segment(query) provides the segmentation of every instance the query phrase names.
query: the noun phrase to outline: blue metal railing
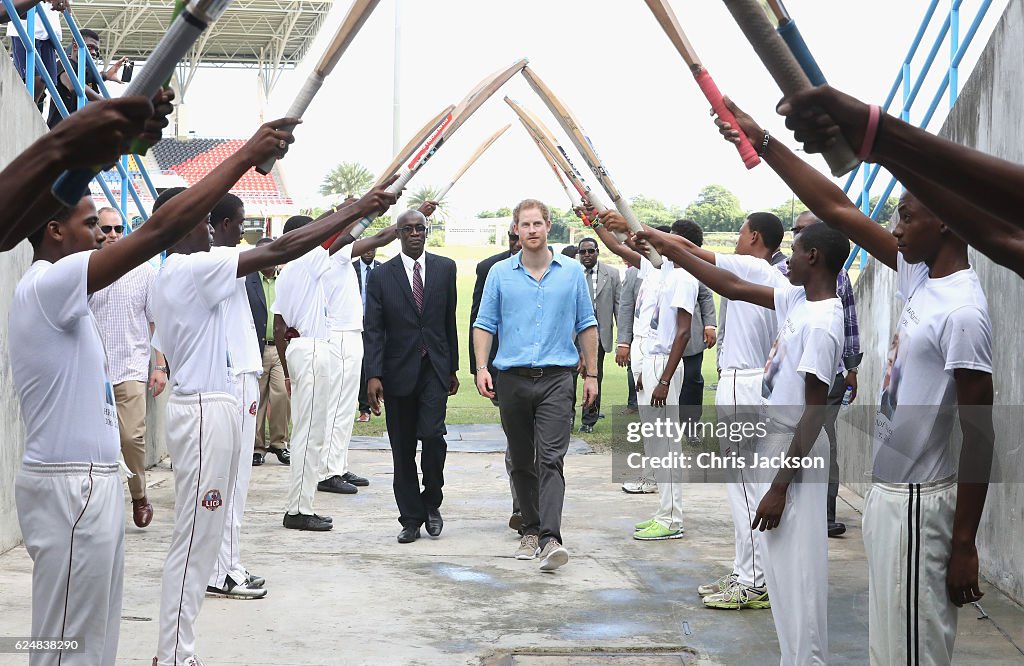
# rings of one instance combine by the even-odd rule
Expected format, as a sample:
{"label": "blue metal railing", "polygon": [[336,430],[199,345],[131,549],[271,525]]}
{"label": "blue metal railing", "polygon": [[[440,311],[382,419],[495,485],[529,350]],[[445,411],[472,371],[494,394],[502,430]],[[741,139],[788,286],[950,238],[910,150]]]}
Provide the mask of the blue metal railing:
{"label": "blue metal railing", "polygon": [[[952,110],[959,93],[959,67],[993,1],[982,0],[966,33],[960,37],[961,0],[951,0],[949,12],[945,15],[932,47],[926,57],[916,81],[911,78],[911,66],[926,32],[931,25],[940,0],[931,0],[916,34],[883,106],[885,111],[889,111],[898,93],[902,88],[902,103],[899,109],[899,118],[910,123],[910,112],[941,49],[948,36],[950,45],[950,57],[947,71],[942,78],[927,110],[917,126],[927,128],[948,90],[948,108]],[[862,189],[856,200],[865,214],[876,220],[898,181],[892,176],[873,209],[870,205],[870,193],[880,170],[879,165],[861,164],[850,173],[843,189],[849,194],[859,172],[862,177]],[[846,263],[847,270],[859,255],[861,268],[865,266],[867,254],[860,246],[854,248]]]}
{"label": "blue metal railing", "polygon": [[[35,99],[35,75],[41,78],[50,96],[51,102],[64,118],[88,102],[85,83],[87,71],[98,85],[102,97],[110,98],[101,73],[87,48],[83,37],[69,10],[64,11],[63,15],[72,35],[78,52],[77,67],[73,65],[54,29],[45,15],[34,7],[28,10],[25,24],[13,19],[16,15],[13,0],[1,0],[26,51],[26,64],[25,83],[31,99]],[[127,213],[129,196],[143,220],[148,219],[148,213],[128,170],[129,162],[128,156],[123,156],[114,166],[120,178],[120,197],[115,197],[102,173],[94,179],[111,205],[121,217],[126,233],[130,233],[131,225]],[[64,71],[76,74],[68,77],[75,91],[77,104],[75,110],[67,108],[57,90],[55,81],[51,78],[35,48],[35,21],[41,21]],[[158,195],[140,154],[133,155],[135,164],[150,195],[155,200]]]}

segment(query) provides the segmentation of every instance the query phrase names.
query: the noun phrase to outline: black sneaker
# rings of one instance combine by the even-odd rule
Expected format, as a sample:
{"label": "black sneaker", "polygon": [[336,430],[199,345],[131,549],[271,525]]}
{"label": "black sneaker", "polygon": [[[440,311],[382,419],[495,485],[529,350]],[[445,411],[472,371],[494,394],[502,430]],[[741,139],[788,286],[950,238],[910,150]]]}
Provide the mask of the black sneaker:
{"label": "black sneaker", "polygon": [[581,425],[578,432],[581,433],[593,433],[593,427],[592,425],[588,425],[584,424],[586,425]]}
{"label": "black sneaker", "polygon": [[309,531],[327,531],[333,529],[333,524],[316,515],[296,514],[289,514],[285,513],[283,520],[283,524],[284,528]]}
{"label": "black sneaker", "polygon": [[258,452],[254,452],[252,460],[252,466],[259,466],[264,464],[264,454]]}
{"label": "black sneaker", "polygon": [[349,471],[341,476],[342,480],[358,487],[365,487],[369,485],[369,481],[365,478],[359,476]]}
{"label": "black sneaker", "polygon": [[317,490],[327,492],[342,494],[356,494],[358,490],[355,485],[344,480],[341,476],[336,475],[317,483]]}

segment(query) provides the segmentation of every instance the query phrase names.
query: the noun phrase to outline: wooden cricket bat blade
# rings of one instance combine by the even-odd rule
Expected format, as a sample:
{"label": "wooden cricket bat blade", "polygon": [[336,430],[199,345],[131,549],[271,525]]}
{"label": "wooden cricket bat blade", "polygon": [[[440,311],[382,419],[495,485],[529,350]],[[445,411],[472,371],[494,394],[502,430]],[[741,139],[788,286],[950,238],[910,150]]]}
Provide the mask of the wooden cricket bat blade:
{"label": "wooden cricket bat blade", "polygon": [[392,175],[398,171],[399,167],[411,157],[419,146],[426,140],[428,136],[436,130],[444,119],[448,117],[455,109],[455,105],[449,105],[427,122],[395,156],[391,163],[387,166],[372,187],[378,187]]}
{"label": "wooden cricket bat blade", "polygon": [[331,73],[354,38],[375,8],[379,4],[379,0],[355,0],[342,23],[337,30],[331,43],[325,51],[317,65],[315,71],[324,77]]}

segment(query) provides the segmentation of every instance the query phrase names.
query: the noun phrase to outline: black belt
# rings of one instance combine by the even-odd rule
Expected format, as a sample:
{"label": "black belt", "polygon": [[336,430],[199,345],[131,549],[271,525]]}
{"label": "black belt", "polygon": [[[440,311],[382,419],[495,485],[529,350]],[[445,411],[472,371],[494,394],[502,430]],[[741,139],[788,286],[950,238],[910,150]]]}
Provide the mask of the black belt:
{"label": "black belt", "polygon": [[545,367],[515,367],[501,371],[508,373],[531,378],[540,378],[546,376],[551,376],[573,372],[575,368],[560,366],[547,366]]}

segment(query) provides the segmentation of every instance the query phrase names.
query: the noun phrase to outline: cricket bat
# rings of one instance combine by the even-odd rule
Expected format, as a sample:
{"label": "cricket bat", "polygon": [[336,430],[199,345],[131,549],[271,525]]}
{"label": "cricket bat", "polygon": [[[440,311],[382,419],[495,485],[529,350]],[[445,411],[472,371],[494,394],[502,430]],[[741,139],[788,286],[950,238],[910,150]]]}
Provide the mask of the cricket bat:
{"label": "cricket bat", "polygon": [[[722,94],[708,71],[702,63],[681,27],[677,18],[667,0],[645,0],[659,24],[689,68],[703,94],[710,103],[716,115],[736,128],[739,127],[734,116],[725,105]],[[751,169],[760,164],[760,159],[746,135],[740,131],[740,143],[737,147],[746,168]]]}
{"label": "cricket bat", "polygon": [[776,19],[777,26],[776,30],[785,42],[807,76],[811,84],[815,87],[828,84],[822,71],[810,51],[798,27],[786,9],[781,0],[767,0],[766,4]]}
{"label": "cricket bat", "polygon": [[[355,0],[342,23],[336,32],[332,41],[294,99],[285,116],[289,118],[301,118],[326,79],[336,66],[360,29],[378,4],[380,0]],[[273,158],[257,167],[257,171],[264,175],[270,172],[277,159]],[[291,131],[295,126],[282,128]]]}
{"label": "cricket bat", "polygon": [[450,121],[455,105],[450,104],[433,118],[426,123],[395,156],[390,164],[382,171],[380,176],[371,187],[378,187],[399,169],[402,164],[411,158],[416,149],[421,145],[437,130],[443,125]]}
{"label": "cricket bat", "polygon": [[461,177],[494,142],[506,131],[511,127],[511,124],[507,124],[485,140],[455,174],[450,181],[441,191],[436,198],[439,203]]}

